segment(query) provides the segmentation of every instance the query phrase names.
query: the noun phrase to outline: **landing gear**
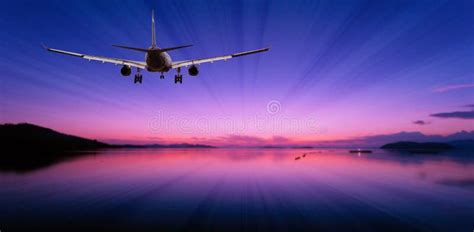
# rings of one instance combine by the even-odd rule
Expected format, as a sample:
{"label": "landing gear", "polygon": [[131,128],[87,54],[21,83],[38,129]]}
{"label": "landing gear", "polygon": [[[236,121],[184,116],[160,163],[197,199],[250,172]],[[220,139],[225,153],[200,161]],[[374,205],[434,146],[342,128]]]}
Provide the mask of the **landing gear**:
{"label": "landing gear", "polygon": [[175,75],[175,81],[174,79],[175,84],[179,83],[182,84],[182,75]]}
{"label": "landing gear", "polygon": [[135,83],[140,83],[141,85],[142,81],[142,75],[140,74],[136,74],[134,78],[134,83],[137,84]]}
{"label": "landing gear", "polygon": [[140,70],[141,69],[137,68],[137,73],[135,74],[134,81],[135,84],[140,83],[141,85],[142,81],[142,76],[140,72]]}
{"label": "landing gear", "polygon": [[160,76],[160,79],[165,79],[165,77],[163,73],[163,71]]}
{"label": "landing gear", "polygon": [[180,73],[180,68],[177,68],[177,74],[175,76],[175,81],[174,79],[175,84],[179,83],[182,84],[182,75]]}

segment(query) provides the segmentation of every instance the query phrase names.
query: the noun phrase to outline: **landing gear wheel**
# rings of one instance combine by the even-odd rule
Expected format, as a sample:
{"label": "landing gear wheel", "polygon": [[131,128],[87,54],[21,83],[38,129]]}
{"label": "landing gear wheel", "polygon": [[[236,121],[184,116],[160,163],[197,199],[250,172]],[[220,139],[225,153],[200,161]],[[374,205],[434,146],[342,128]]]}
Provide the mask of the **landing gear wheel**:
{"label": "landing gear wheel", "polygon": [[165,79],[165,77],[163,73],[161,73],[160,78],[161,79]]}
{"label": "landing gear wheel", "polygon": [[135,83],[140,83],[141,85],[142,81],[142,75],[137,73],[134,78],[134,83],[137,84]]}
{"label": "landing gear wheel", "polygon": [[175,76],[175,84],[179,83],[182,84],[182,75],[180,73],[180,68],[177,68],[177,74]]}
{"label": "landing gear wheel", "polygon": [[137,68],[137,73],[135,74],[134,81],[135,85],[136,83],[140,83],[141,85],[142,81],[142,76],[140,72],[140,70],[141,69]]}
{"label": "landing gear wheel", "polygon": [[179,83],[182,84],[182,75],[175,75],[175,81],[174,79],[175,84]]}

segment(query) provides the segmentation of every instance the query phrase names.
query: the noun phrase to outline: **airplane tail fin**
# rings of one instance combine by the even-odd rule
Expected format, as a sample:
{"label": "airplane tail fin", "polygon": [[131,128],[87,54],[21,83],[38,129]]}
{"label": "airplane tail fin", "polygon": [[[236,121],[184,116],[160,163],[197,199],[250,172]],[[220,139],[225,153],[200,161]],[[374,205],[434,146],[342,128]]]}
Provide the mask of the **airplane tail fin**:
{"label": "airplane tail fin", "polygon": [[[151,48],[138,48],[125,46],[119,45],[112,45],[112,46],[120,48],[138,51],[143,52],[147,52],[153,50],[158,50],[156,42],[155,20],[154,14],[154,10],[152,10],[152,23],[151,27],[152,31],[152,43]],[[181,46],[166,48],[159,49],[160,52],[165,52],[182,48],[184,48],[192,46],[193,45],[183,45],[185,46]]]}
{"label": "airplane tail fin", "polygon": [[155,24],[154,10],[152,10],[152,29],[151,27],[152,31],[152,48],[155,48],[157,46],[156,43],[156,39]]}

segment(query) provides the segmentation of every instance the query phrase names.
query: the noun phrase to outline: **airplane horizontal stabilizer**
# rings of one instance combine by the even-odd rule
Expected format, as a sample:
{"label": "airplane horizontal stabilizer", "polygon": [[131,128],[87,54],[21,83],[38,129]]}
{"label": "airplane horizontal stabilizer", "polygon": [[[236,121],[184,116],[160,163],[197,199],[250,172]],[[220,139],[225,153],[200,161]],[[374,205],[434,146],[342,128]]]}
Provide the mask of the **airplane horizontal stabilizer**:
{"label": "airplane horizontal stabilizer", "polygon": [[149,50],[150,49],[144,48],[138,48],[125,46],[117,45],[112,45],[112,46],[125,49],[133,50],[143,52],[148,52]]}
{"label": "airplane horizontal stabilizer", "polygon": [[183,46],[179,46],[175,47],[165,48],[160,49],[161,52],[165,52],[178,49],[189,47],[194,45],[185,45]]}
{"label": "airplane horizontal stabilizer", "polygon": [[[157,49],[158,48],[138,48],[125,46],[119,45],[112,45],[112,46],[125,49],[133,50],[143,52],[148,52],[148,51]],[[158,49],[161,52],[165,52],[178,49],[189,47],[194,45],[183,45],[185,46],[181,46],[166,48]]]}

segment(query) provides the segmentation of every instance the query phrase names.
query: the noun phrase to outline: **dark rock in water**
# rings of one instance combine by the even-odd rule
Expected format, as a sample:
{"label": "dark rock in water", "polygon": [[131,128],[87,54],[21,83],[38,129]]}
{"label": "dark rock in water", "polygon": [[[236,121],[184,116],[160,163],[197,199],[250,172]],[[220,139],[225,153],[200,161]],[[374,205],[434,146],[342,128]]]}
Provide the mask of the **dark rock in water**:
{"label": "dark rock in water", "polygon": [[406,142],[398,142],[394,143],[390,143],[382,146],[381,149],[393,150],[410,152],[411,153],[438,153],[444,151],[450,150],[454,148],[452,145],[446,143],[426,142],[428,143]]}

